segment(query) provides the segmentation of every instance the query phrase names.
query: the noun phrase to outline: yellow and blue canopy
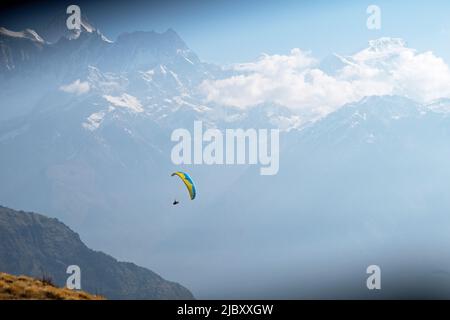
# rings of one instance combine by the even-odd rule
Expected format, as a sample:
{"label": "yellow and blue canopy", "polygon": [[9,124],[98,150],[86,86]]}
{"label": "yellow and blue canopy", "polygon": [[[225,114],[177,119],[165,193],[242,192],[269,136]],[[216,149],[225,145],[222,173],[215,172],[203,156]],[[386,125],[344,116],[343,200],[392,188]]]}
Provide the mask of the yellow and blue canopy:
{"label": "yellow and blue canopy", "polygon": [[196,189],[193,181],[190,176],[186,173],[179,171],[171,174],[171,176],[177,176],[183,181],[187,188],[189,192],[190,198],[192,200],[195,198],[196,194]]}

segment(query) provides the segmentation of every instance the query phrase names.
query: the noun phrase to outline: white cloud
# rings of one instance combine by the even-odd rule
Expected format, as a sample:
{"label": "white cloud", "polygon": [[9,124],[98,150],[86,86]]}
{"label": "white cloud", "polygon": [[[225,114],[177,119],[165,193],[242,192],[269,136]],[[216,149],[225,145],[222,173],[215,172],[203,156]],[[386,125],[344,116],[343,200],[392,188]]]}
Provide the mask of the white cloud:
{"label": "white cloud", "polygon": [[261,73],[267,75],[276,76],[287,72],[288,73],[295,71],[300,71],[311,67],[317,64],[317,60],[310,56],[310,53],[303,53],[299,48],[295,48],[291,50],[290,55],[277,55],[279,54],[271,55],[263,54],[262,58],[254,63],[245,63],[236,65],[234,69],[241,71],[248,71]]}
{"label": "white cloud", "polygon": [[382,38],[369,42],[368,48],[348,57],[339,57],[345,65],[332,76],[320,70],[315,59],[299,49],[293,49],[289,55],[265,55],[255,62],[242,64],[234,66],[235,75],[225,79],[204,81],[199,87],[209,102],[214,102],[224,105],[245,108],[264,103],[276,103],[296,111],[300,114],[309,114],[312,118],[322,116],[347,103],[356,101],[366,96],[377,95],[399,95],[411,98],[421,102],[428,102],[438,98],[450,97],[450,71],[448,66],[441,58],[437,57],[431,52],[417,53],[414,49],[408,48],[402,39]]}
{"label": "white cloud", "polygon": [[87,81],[83,82],[81,82],[79,78],[72,83],[67,85],[61,85],[59,89],[65,92],[74,94],[79,95],[89,92],[90,88],[90,86],[88,82]]}

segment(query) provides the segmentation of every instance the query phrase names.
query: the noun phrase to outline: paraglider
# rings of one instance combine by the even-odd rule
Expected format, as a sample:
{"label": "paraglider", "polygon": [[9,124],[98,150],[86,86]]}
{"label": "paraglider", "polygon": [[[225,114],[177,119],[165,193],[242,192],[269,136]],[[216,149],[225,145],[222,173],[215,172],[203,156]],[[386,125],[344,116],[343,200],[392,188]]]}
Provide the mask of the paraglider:
{"label": "paraglider", "polygon": [[[188,174],[184,172],[179,171],[171,174],[171,176],[177,176],[182,180],[186,187],[189,193],[190,199],[193,200],[195,199],[196,195],[196,190],[194,182]],[[175,199],[173,203],[174,206],[180,202]]]}

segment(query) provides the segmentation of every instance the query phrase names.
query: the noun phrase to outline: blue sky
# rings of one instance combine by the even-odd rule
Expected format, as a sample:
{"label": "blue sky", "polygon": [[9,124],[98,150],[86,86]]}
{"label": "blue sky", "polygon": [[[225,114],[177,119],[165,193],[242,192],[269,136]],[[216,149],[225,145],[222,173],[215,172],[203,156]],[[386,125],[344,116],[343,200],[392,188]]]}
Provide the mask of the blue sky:
{"label": "blue sky", "polygon": [[[368,40],[384,36],[400,37],[406,40],[409,46],[422,51],[431,50],[438,56],[450,62],[450,2],[437,0],[425,2],[391,1],[306,1],[296,0],[274,1],[238,0],[134,1],[55,1],[37,5],[33,4],[4,10],[0,16],[1,25],[14,29],[29,27],[38,29],[38,25],[45,25],[48,20],[58,12],[62,12],[69,3],[79,4],[83,13],[87,15],[90,21],[112,39],[124,31],[147,30],[165,31],[168,27],[175,29],[192,49],[205,61],[223,64],[255,60],[261,53],[287,53],[291,49],[297,47],[303,50],[310,50],[315,57],[322,58],[333,52],[348,54],[355,52],[366,46]],[[382,29],[375,31],[366,29],[366,7],[371,4],[376,4],[381,8],[382,20]]]}

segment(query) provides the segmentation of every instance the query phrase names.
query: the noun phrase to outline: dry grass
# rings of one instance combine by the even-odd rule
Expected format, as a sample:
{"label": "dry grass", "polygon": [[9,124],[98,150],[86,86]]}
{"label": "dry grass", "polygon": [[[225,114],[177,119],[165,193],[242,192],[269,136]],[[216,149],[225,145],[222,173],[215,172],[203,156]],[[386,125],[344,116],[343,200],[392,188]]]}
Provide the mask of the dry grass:
{"label": "dry grass", "polygon": [[77,291],[64,288],[58,288],[48,283],[26,276],[15,276],[0,272],[0,300],[15,300],[20,299],[43,300],[103,300],[103,297],[86,293],[82,291]]}

